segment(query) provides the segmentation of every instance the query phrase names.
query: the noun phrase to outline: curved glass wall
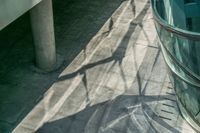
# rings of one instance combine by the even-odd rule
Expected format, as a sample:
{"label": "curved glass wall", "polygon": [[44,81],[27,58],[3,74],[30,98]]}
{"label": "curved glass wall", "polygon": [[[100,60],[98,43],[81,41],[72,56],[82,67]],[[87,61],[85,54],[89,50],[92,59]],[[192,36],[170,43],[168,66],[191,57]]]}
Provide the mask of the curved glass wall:
{"label": "curved glass wall", "polygon": [[169,69],[169,73],[170,79],[174,88],[176,92],[179,106],[181,112],[187,121],[196,129],[200,132],[200,1],[198,0],[152,0],[152,5],[155,22],[155,24],[160,41],[162,52],[167,65]]}

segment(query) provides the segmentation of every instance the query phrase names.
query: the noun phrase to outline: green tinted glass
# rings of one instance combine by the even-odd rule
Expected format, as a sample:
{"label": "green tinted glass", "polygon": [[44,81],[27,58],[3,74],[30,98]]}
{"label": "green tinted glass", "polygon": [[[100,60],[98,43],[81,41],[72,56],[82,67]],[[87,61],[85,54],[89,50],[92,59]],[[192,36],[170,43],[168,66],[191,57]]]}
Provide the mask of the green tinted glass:
{"label": "green tinted glass", "polygon": [[160,41],[162,52],[167,65],[169,69],[170,78],[176,92],[178,99],[179,105],[184,116],[189,123],[198,130],[200,131],[200,1],[198,0],[152,0],[152,5],[155,22],[155,24]]}

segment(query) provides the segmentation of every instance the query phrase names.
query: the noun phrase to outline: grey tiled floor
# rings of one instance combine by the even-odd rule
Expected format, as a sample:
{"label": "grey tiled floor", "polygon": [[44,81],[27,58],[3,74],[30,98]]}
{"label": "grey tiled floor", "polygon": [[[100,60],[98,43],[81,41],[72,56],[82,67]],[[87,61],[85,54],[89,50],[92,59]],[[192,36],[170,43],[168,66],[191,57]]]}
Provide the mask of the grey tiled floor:
{"label": "grey tiled floor", "polygon": [[62,71],[57,81],[52,84],[42,98],[12,132],[17,133],[30,133],[34,132],[43,133],[152,133],[156,132],[167,133],[190,133],[194,132],[190,126],[184,121],[179,112],[176,102],[176,98],[170,84],[162,55],[157,43],[158,43],[151,13],[150,4],[147,0],[127,0],[122,3],[93,38],[89,42],[86,46],[71,63],[71,64]]}

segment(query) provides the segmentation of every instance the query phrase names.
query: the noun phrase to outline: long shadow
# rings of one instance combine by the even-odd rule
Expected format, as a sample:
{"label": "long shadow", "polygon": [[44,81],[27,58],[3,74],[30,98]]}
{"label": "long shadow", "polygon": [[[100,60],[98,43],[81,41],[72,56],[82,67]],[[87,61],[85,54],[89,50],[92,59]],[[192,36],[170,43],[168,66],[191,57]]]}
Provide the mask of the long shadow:
{"label": "long shadow", "polygon": [[[148,69],[150,70],[149,74],[143,73],[144,69],[141,67],[143,66],[148,64],[145,64],[145,63],[140,66],[141,70],[140,69],[138,70],[136,78],[134,82],[136,82],[138,84],[139,94],[139,98],[137,98],[141,101],[142,111],[144,116],[151,126],[154,132],[158,133],[161,132],[157,130],[152,124],[152,120],[153,120],[161,125],[170,131],[174,133],[178,133],[181,131],[179,131],[170,125],[162,119],[158,117],[158,115],[151,109],[147,103],[147,101],[152,101],[151,100],[151,98],[147,97],[145,94],[148,85],[150,81],[151,75],[153,74],[153,70],[155,69],[156,64],[158,61],[158,57],[159,57],[161,52],[159,48],[154,59],[155,60],[151,60],[148,62],[153,62],[148,65],[149,67]],[[166,96],[164,96],[160,95],[156,97],[152,100],[159,101],[165,99]],[[163,88],[165,80],[164,82],[163,80],[161,84],[161,88]],[[147,75],[148,75],[147,77],[149,78],[145,79],[143,78]],[[146,101],[146,99],[147,99],[149,100]],[[147,58],[146,58],[147,60],[149,59]],[[151,52],[150,50],[149,52]],[[148,54],[148,51],[147,52]]]}
{"label": "long shadow", "polygon": [[[79,74],[84,74],[86,70],[96,67],[96,66],[112,62],[113,61],[114,61],[113,65],[110,67],[110,71],[114,66],[114,65],[118,63],[120,67],[122,74],[123,72],[121,65],[122,62],[127,50],[131,35],[133,34],[135,30],[138,25],[137,23],[142,21],[144,18],[150,6],[149,2],[147,2],[142,10],[137,17],[133,19],[133,20],[129,26],[127,33],[125,34],[123,39],[122,39],[120,43],[116,49],[112,54],[111,56],[96,62],[86,64],[76,71],[60,77],[58,80],[59,81],[61,81],[72,78]],[[134,33],[138,36],[134,39],[136,40],[130,40],[132,41],[136,41],[139,36],[139,33]]]}
{"label": "long shadow", "polygon": [[[151,101],[151,98],[150,98],[145,95],[147,87],[150,81],[151,75],[152,75],[156,65],[160,65],[158,63],[159,56],[161,56],[161,51],[159,47],[155,49],[157,49],[155,57],[151,57],[151,53],[153,52],[148,50],[153,48],[151,47],[150,46],[147,50],[144,60],[148,61],[148,63],[144,61],[143,62],[140,67],[138,71],[137,70],[136,78],[133,82],[134,84],[134,82],[138,84],[139,96],[138,100],[141,102],[142,111],[145,118],[147,120],[154,132],[158,133],[161,132],[157,130],[152,124],[152,120],[153,120],[161,125],[170,131],[174,133],[178,133],[181,131],[179,131],[170,125],[162,119],[158,117],[156,113],[151,109],[147,103],[147,101]],[[155,96],[153,100],[158,101],[163,100],[164,97],[165,99],[165,96],[160,95],[156,97]],[[163,89],[164,83],[165,81],[162,81],[161,89],[162,87]],[[137,62],[135,62],[135,66],[137,69],[138,65]],[[143,69],[147,66],[148,64],[148,70]],[[157,39],[155,39],[153,43],[157,43]],[[136,56],[134,56],[134,60],[136,60]],[[147,99],[149,100],[146,101],[146,98]],[[163,79],[165,80],[165,78]],[[166,78],[166,75],[165,76]]]}
{"label": "long shadow", "polygon": [[[143,20],[150,6],[149,2],[150,1],[146,2],[142,10],[132,21],[129,26],[128,30],[119,44],[115,51],[113,52],[111,56],[96,62],[90,63],[83,66],[76,71],[60,77],[57,81],[61,81],[65,80],[70,79],[78,75],[82,75],[83,76],[82,81],[85,87],[87,94],[88,104],[89,102],[89,92],[87,84],[87,70],[95,67],[99,65],[105,64],[108,63],[113,62],[111,66],[108,70],[108,72],[112,70],[115,65],[118,65],[120,69],[120,74],[123,80],[125,87],[126,91],[128,88],[124,72],[122,65],[122,62],[125,56],[128,46],[130,39],[133,33],[135,33],[135,39],[130,41],[132,41],[132,44],[135,44],[135,42],[139,36],[140,30],[137,32],[135,32],[135,30],[140,22]],[[135,14],[135,4],[133,0],[131,2],[131,5],[134,12],[133,14]],[[112,18],[109,27],[109,31],[113,30],[112,29],[112,24],[113,26]]]}
{"label": "long shadow", "polygon": [[[138,100],[140,96],[134,95],[121,95],[116,98],[111,102],[109,101],[89,107],[89,106],[83,110],[73,115],[65,117],[61,119],[46,123],[35,132],[38,133],[75,133],[106,133],[110,131],[114,133],[126,133],[129,128],[131,132],[135,132],[142,133],[141,129],[138,129],[138,126],[143,127],[143,132],[148,131],[159,132],[151,123],[149,119],[153,119],[159,124],[168,130],[173,132],[178,133],[180,132],[174,128],[170,126],[164,121],[160,118],[155,118],[156,114],[154,112],[147,103],[150,103],[158,100],[157,97],[159,96],[151,95],[147,96],[142,103]],[[159,100],[162,100],[168,95],[163,95]],[[137,117],[138,120],[132,120],[132,117]],[[138,121],[144,122],[138,125]],[[148,121],[150,123],[144,123]],[[149,129],[145,129],[146,126]]]}
{"label": "long shadow", "polygon": [[61,68],[54,72],[47,74],[41,74],[36,72],[32,69],[34,57],[34,50],[30,22],[28,12],[24,15],[0,32],[0,47],[1,45],[0,54],[1,63],[0,66],[0,133],[6,133],[11,132],[12,130],[42,98],[44,93],[48,90],[51,85],[56,81],[59,75],[70,63],[80,52],[87,45],[89,41],[99,30],[105,22],[109,19],[112,14],[119,6],[123,0],[100,0],[53,0],[54,8],[55,31],[58,57],[64,58],[64,62]]}

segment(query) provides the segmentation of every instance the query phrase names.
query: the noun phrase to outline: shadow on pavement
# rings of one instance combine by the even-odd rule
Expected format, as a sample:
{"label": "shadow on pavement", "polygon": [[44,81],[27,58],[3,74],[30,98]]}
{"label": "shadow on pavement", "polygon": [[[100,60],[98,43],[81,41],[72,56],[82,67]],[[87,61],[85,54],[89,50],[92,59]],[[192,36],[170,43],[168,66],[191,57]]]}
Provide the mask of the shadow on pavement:
{"label": "shadow on pavement", "polygon": [[56,36],[57,52],[59,56],[64,59],[62,67],[58,70],[54,72],[47,74],[43,74],[37,73],[32,69],[34,58],[34,49],[31,31],[30,27],[29,14],[27,13],[14,22],[6,28],[0,32],[0,57],[1,61],[0,68],[0,130],[1,133],[7,133],[11,131],[27,114],[40,100],[49,87],[57,80],[58,76],[62,71],[76,56],[85,46],[89,41],[99,30],[105,22],[109,19],[112,14],[119,6],[123,0],[76,0],[54,0],[54,9],[55,31]]}
{"label": "shadow on pavement", "polygon": [[[153,121],[158,124],[163,128],[171,132],[176,133],[181,132],[170,125],[161,118],[156,115],[155,112],[150,105],[154,102],[158,100],[158,96],[141,96],[131,95],[133,96],[127,95],[123,95],[114,99],[114,100],[88,107],[78,113],[74,115],[57,120],[50,122],[46,123],[39,129],[38,129],[37,133],[94,133],[141,133],[145,132],[152,133],[161,133],[156,126],[151,123]],[[160,100],[161,100],[167,96],[160,96]]]}

